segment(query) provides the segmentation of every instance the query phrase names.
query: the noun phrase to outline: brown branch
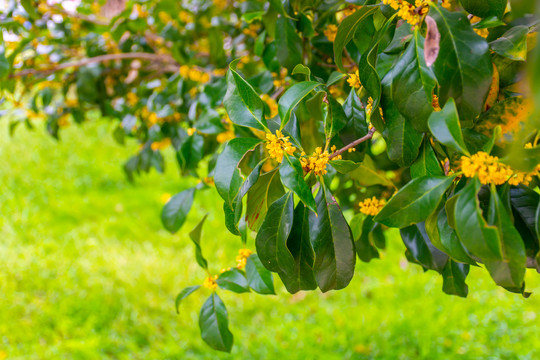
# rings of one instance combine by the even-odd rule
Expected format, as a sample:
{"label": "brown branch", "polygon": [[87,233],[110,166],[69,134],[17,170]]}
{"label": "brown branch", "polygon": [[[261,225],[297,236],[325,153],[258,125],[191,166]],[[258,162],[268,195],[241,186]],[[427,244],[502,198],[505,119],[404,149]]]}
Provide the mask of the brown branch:
{"label": "brown branch", "polygon": [[[319,63],[316,64],[323,67],[338,68],[338,66],[333,64]],[[355,66],[354,64],[343,64],[343,67],[347,68],[351,68]]]}
{"label": "brown branch", "polygon": [[38,69],[28,69],[17,72],[10,75],[10,78],[21,77],[34,74],[45,75],[69,68],[74,67],[80,67],[88,65],[92,63],[128,59],[140,59],[172,65],[178,65],[174,59],[168,55],[156,54],[150,53],[134,52],[132,53],[123,53],[102,55],[71,62],[63,63],[46,68]]}
{"label": "brown branch", "polygon": [[376,130],[373,126],[368,132],[368,134],[363,137],[356,140],[342,148],[336,151],[329,156],[329,160],[331,160],[337,156],[352,148],[354,148],[363,142],[364,142],[372,138]]}

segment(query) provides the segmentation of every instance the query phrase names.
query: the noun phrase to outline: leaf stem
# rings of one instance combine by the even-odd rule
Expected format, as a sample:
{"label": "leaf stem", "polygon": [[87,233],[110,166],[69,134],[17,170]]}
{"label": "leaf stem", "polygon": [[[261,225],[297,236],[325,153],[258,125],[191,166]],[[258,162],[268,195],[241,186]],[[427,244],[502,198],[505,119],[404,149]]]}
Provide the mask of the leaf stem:
{"label": "leaf stem", "polygon": [[363,142],[364,142],[371,139],[376,131],[374,127],[370,129],[366,135],[350,143],[344,147],[336,151],[329,156],[329,160],[331,160],[337,156],[348,150],[357,146]]}

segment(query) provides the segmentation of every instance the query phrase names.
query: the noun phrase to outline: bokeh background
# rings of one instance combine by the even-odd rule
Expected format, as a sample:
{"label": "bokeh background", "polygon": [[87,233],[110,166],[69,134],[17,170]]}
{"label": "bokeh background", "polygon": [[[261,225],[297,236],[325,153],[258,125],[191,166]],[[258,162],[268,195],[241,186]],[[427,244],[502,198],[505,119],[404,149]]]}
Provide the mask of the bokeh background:
{"label": "bokeh background", "polygon": [[10,137],[7,121],[0,123],[0,359],[380,359],[540,359],[540,274],[527,272],[527,290],[534,292],[528,300],[496,287],[482,269],[471,269],[468,299],[452,297],[441,292],[442,278],[435,273],[427,273],[405,260],[403,244],[395,233],[388,233],[388,247],[380,260],[358,264],[355,277],[346,290],[324,294],[318,292],[289,295],[277,278],[277,296],[220,292],[229,312],[231,329],[235,336],[235,345],[230,355],[210,350],[201,339],[197,322],[199,309],[208,294],[206,289],[195,293],[182,303],[179,316],[174,309],[174,297],[184,286],[202,283],[205,275],[194,262],[192,245],[187,235],[205,213],[210,213],[203,237],[203,249],[213,273],[232,265],[241,242],[225,230],[217,192],[200,192],[186,223],[178,234],[172,236],[162,228],[159,216],[165,194],[174,194],[194,184],[178,175],[171,149],[165,174],[143,174],[131,185],[124,176],[122,165],[138,145],[134,142],[121,147],[111,138],[112,124],[97,118],[83,125],[64,129],[59,142],[47,135],[41,123],[33,130],[20,127]]}

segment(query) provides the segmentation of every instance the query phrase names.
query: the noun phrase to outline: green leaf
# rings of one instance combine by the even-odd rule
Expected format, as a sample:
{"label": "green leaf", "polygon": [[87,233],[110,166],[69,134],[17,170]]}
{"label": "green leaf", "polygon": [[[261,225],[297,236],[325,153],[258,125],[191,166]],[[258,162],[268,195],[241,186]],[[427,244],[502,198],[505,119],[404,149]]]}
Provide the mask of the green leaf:
{"label": "green leaf", "polygon": [[497,54],[515,61],[525,61],[527,57],[527,36],[530,29],[526,26],[522,25],[513,27],[506,32],[499,38],[490,43],[491,49]]}
{"label": "green leaf", "polygon": [[538,207],[536,213],[536,214],[535,228],[537,236],[540,240],[540,203],[539,201]]}
{"label": "green leaf", "polygon": [[232,268],[222,273],[221,273],[216,281],[217,285],[221,288],[227,290],[237,293],[242,293],[249,292],[250,290],[248,285],[248,281],[244,273],[238,269]]}
{"label": "green leaf", "polygon": [[247,198],[246,220],[249,228],[254,231],[258,231],[267,213],[269,205],[281,197],[285,192],[280,180],[277,169],[260,176],[258,180],[248,193]]}
{"label": "green leaf", "polygon": [[[10,65],[8,61],[5,57],[5,54],[2,52],[0,52],[0,79],[7,77],[8,73],[9,75]],[[0,87],[0,88],[4,88],[2,87],[4,86]]]}
{"label": "green leaf", "polygon": [[488,224],[498,228],[500,247],[502,259],[493,261],[489,260],[485,261],[485,265],[495,282],[499,285],[513,292],[522,292],[524,285],[524,278],[527,260],[525,250],[525,246],[508,213],[501,201],[495,188],[492,186],[488,214]]}
{"label": "green leaf", "polygon": [[195,192],[195,188],[190,188],[179,193],[172,197],[165,205],[162,210],[161,217],[164,228],[174,234],[179,230],[184,223],[192,205]]}
{"label": "green leaf", "polygon": [[372,259],[379,258],[379,253],[377,249],[374,245],[370,240],[370,232],[374,229],[375,225],[374,221],[372,216],[365,216],[362,214],[358,214],[351,220],[350,225],[355,241],[355,246],[356,252],[358,256],[361,261],[368,262]]}
{"label": "green leaf", "polygon": [[302,47],[302,40],[297,32],[295,22],[281,15],[277,18],[276,26],[277,30],[275,35],[276,39],[277,52],[276,56],[281,65],[285,67],[290,71],[298,64],[302,63],[302,56],[303,52]]}
{"label": "green leaf", "polygon": [[350,173],[350,177],[358,182],[358,184],[364,186],[381,185],[390,187],[394,186],[392,182],[387,178],[384,172],[380,171],[376,168],[375,164],[372,158],[366,155],[363,162],[359,165],[357,169]]}
{"label": "green leaf", "polygon": [[233,344],[233,336],[228,327],[228,314],[224,304],[217,294],[213,292],[203,305],[200,312],[199,319],[199,324],[202,339],[213,349],[226,352],[230,352]]}
{"label": "green leaf", "polygon": [[299,160],[295,157],[284,154],[284,160],[279,169],[279,171],[283,185],[293,191],[309,209],[315,212],[318,210],[310,188],[305,181],[303,175],[303,170]]}
{"label": "green leaf", "polygon": [[329,111],[325,123],[325,133],[328,138],[332,138],[338,133],[347,125],[348,121],[347,117],[343,108],[341,104],[331,96],[327,98]]}
{"label": "green leaf", "polygon": [[267,125],[264,116],[264,103],[252,86],[241,77],[235,69],[236,65],[239,60],[235,60],[230,65],[227,74],[227,91],[223,100],[224,105],[231,120],[235,124],[242,126],[254,128],[260,130],[267,130]]}
{"label": "green leaf", "polygon": [[447,294],[452,295],[456,295],[462,297],[467,297],[468,293],[468,287],[465,280],[469,272],[470,265],[466,264],[462,264],[454,261],[451,258],[447,263],[442,273],[443,277],[443,291]]}
{"label": "green leaf", "polygon": [[288,192],[278,200],[269,206],[268,212],[257,234],[255,242],[258,255],[262,263],[268,270],[279,273],[291,274],[294,273],[295,265],[294,259],[287,246],[287,240],[291,231],[293,223],[294,201],[293,192]]}
{"label": "green leaf", "polygon": [[387,143],[387,150],[389,159],[402,167],[410,166],[418,156],[423,137],[423,135],[414,129],[411,123],[404,118],[397,110],[394,104],[391,102],[385,106],[385,116],[386,126],[382,134]]}
{"label": "green leaf", "polygon": [[204,269],[208,268],[207,260],[203,257],[200,243],[201,239],[201,236],[203,225],[208,215],[207,213],[203,218],[193,230],[189,233],[189,237],[190,237],[195,246],[196,258],[197,263]]}
{"label": "green leaf", "polygon": [[338,172],[342,174],[346,174],[358,168],[360,164],[354,162],[349,160],[332,160],[328,163],[338,171]]}
{"label": "green leaf", "polygon": [[335,71],[331,73],[326,83],[327,88],[328,87],[336,83],[348,75]]}
{"label": "green leaf", "polygon": [[538,226],[537,217],[537,208],[540,203],[540,195],[533,190],[525,186],[522,185],[518,187],[512,187],[510,190],[510,200],[512,212],[514,219],[514,224],[521,236],[525,244],[527,251],[527,255],[530,257],[535,257],[539,251],[539,241],[540,237],[536,237],[536,230]]}
{"label": "green leaf", "polygon": [[403,241],[407,249],[415,260],[422,266],[427,269],[435,270],[442,273],[445,266],[448,261],[448,255],[434,247],[426,233],[424,223],[418,223],[420,224],[410,226],[400,229],[400,233]]}
{"label": "green leaf", "polygon": [[457,200],[454,211],[455,221],[455,228],[459,239],[468,251],[475,256],[484,261],[493,261],[502,260],[501,251],[499,241],[499,232],[497,228],[489,225],[483,217],[477,194],[480,188],[480,182],[476,179],[472,179],[468,184],[461,192]]}
{"label": "green leaf", "polygon": [[36,6],[33,0],[21,0],[20,2],[23,7],[28,14],[32,19],[38,19],[39,17],[37,13],[36,12]]}
{"label": "green leaf", "polygon": [[230,207],[232,203],[242,184],[242,177],[238,168],[238,164],[249,150],[260,144],[261,140],[254,138],[236,138],[229,141],[222,152],[218,157],[214,171],[214,179],[216,188],[219,194]]}
{"label": "green leaf", "polygon": [[307,81],[305,82],[301,82],[294,85],[287,89],[287,91],[283,94],[279,100],[278,105],[278,110],[281,121],[280,129],[282,129],[288,122],[295,107],[312,91],[317,87],[321,85],[320,83],[311,81]]}
{"label": "green leaf", "polygon": [[309,81],[310,79],[311,74],[311,70],[306,66],[302,64],[297,64],[294,68],[291,74],[291,75],[302,74],[306,76],[306,81]]}
{"label": "green leaf", "polygon": [[460,262],[465,263],[472,265],[476,265],[476,263],[469,255],[461,242],[460,242],[454,229],[449,225],[448,220],[447,213],[445,208],[442,208],[438,214],[437,219],[437,228],[439,236],[439,240],[443,247],[445,252],[455,260]]}
{"label": "green leaf", "polygon": [[344,48],[352,39],[355,33],[357,26],[376,11],[378,7],[363,6],[363,7],[344,19],[339,26],[333,46],[334,46],[334,60],[340,71],[344,73],[347,72],[342,63],[342,57]]}
{"label": "green leaf", "polygon": [[436,4],[432,4],[430,14],[436,22],[441,35],[440,46],[440,51],[433,69],[440,86],[439,97],[442,105],[450,98],[454,97],[462,123],[471,124],[477,115],[481,112],[492,81],[493,65],[486,40],[474,33],[466,16],[458,12],[450,12]]}
{"label": "green leaf", "polygon": [[287,289],[290,293],[295,293],[301,290],[313,290],[317,288],[317,284],[313,270],[314,260],[314,252],[309,237],[309,229],[310,225],[309,220],[309,209],[302,203],[298,203],[294,211],[293,225],[287,243],[289,249],[294,258],[295,264],[295,270],[293,274],[279,274],[282,280]]}
{"label": "green leaf", "polygon": [[468,12],[479,17],[484,18],[490,16],[496,16],[500,18],[503,16],[508,0],[459,0],[464,9]]}
{"label": "green leaf", "polygon": [[260,260],[257,254],[253,254],[248,257],[246,264],[246,271],[248,283],[249,287],[259,294],[275,294],[273,279],[271,272],[266,269]]}
{"label": "green leaf", "polygon": [[432,100],[433,93],[436,86],[436,80],[431,68],[428,67],[424,59],[424,39],[419,33],[418,29],[416,29],[412,40],[403,55],[395,66],[398,70],[395,74],[392,90],[392,97],[397,108],[402,115],[413,125],[416,130],[423,132],[428,130],[427,122],[430,115],[433,111]]}
{"label": "green leaf", "polygon": [[190,286],[183,289],[177,296],[175,300],[175,308],[178,315],[179,313],[179,306],[181,302],[181,301],[200,288],[200,285],[193,285],[195,286]]}
{"label": "green leaf", "polygon": [[337,290],[346,287],[353,278],[356,258],[354,245],[351,230],[341,211],[335,199],[323,183],[316,197],[317,209],[317,214],[309,212],[309,236],[315,255],[315,260],[313,268],[317,282],[322,292],[326,292],[333,289]]}
{"label": "green leaf", "polygon": [[433,112],[430,117],[428,122],[430,131],[438,141],[445,145],[450,147],[459,152],[469,155],[468,151],[465,144],[459,121],[459,117],[454,99],[450,98],[442,110],[438,112]]}
{"label": "green leaf", "polygon": [[455,178],[453,177],[425,177],[417,178],[412,180],[395,194],[373,220],[389,227],[403,228],[426,220],[429,216],[437,207],[440,202],[443,195]]}
{"label": "green leaf", "polygon": [[444,175],[439,162],[435,153],[431,145],[427,139],[425,139],[422,146],[418,157],[415,161],[411,166],[410,170],[412,178],[427,176],[440,176]]}

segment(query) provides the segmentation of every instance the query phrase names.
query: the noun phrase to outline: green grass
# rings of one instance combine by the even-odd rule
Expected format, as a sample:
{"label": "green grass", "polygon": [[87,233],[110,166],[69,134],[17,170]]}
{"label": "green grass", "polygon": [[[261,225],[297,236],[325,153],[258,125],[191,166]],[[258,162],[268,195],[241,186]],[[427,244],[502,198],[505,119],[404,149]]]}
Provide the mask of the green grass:
{"label": "green grass", "polygon": [[324,294],[316,292],[288,295],[277,280],[278,296],[221,293],[229,311],[231,328],[236,337],[232,355],[211,351],[199,337],[198,312],[208,293],[202,290],[184,301],[179,316],[174,311],[174,297],[183,287],[203,282],[204,274],[195,263],[191,244],[186,234],[206,212],[210,213],[202,246],[214,272],[232,264],[241,242],[224,230],[218,196],[213,192],[199,193],[193,210],[180,233],[171,237],[160,225],[161,194],[181,191],[193,183],[179,177],[171,160],[165,175],[153,173],[139,177],[133,186],[126,181],[121,166],[138,145],[131,143],[124,147],[114,144],[108,123],[99,122],[65,130],[59,143],[39,129],[32,132],[20,127],[10,139],[5,120],[0,130],[0,358],[17,359],[267,359],[444,359],[451,358],[540,359],[540,276],[532,271],[527,274],[527,289],[534,292],[529,300],[496,288],[483,269],[472,269],[469,279],[470,294],[468,299],[447,296],[441,292],[442,279],[433,272],[423,273],[419,267],[407,263],[403,255],[404,247],[395,235],[389,237],[388,250],[381,260],[358,264],[356,276],[346,290]]}

